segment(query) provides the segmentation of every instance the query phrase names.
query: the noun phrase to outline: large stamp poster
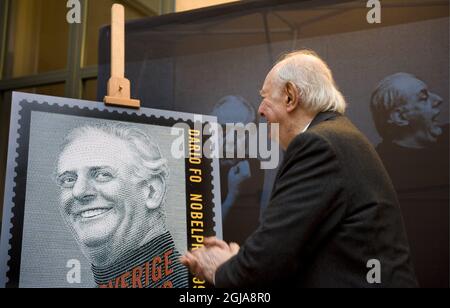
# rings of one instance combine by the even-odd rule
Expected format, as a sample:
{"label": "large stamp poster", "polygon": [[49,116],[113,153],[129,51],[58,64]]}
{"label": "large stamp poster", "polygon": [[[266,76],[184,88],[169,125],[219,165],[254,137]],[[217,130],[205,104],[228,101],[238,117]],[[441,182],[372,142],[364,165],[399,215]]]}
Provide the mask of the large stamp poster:
{"label": "large stamp poster", "polygon": [[200,130],[206,124],[216,120],[212,117],[147,109],[135,110],[107,107],[100,103],[20,93],[15,92],[13,96],[0,252],[0,287],[89,287],[112,288],[165,288],[204,287],[205,283],[193,277],[179,262],[179,258],[186,250],[201,246],[205,236],[221,236],[221,221],[218,161],[198,155],[177,157],[173,153],[174,147],[199,150],[207,141]]}

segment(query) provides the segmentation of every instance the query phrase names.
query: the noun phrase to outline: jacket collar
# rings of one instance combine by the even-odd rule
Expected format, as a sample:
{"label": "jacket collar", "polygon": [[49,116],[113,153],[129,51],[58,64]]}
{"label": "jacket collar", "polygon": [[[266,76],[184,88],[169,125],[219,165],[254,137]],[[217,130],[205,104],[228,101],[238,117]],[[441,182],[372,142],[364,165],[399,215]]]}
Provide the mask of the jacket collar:
{"label": "jacket collar", "polygon": [[[316,116],[311,123],[308,129],[310,129],[319,124],[326,121],[334,119],[338,117],[343,116],[339,113],[335,112],[328,111],[330,112],[323,112],[316,115]],[[300,136],[303,134],[299,134],[294,138],[288,146],[287,150],[286,151],[286,158],[291,151],[291,149],[295,148],[300,141]]]}
{"label": "jacket collar", "polygon": [[311,123],[309,127],[310,128],[311,128],[325,121],[327,121],[335,118],[340,116],[342,115],[336,112],[328,111],[326,112],[322,112],[318,114],[317,115]]}

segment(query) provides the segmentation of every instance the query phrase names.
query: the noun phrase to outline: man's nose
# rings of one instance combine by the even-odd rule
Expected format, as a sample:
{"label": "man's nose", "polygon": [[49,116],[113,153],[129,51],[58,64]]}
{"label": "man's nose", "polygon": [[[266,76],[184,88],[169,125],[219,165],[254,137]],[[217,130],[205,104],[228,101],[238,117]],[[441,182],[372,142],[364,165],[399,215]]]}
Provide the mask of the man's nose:
{"label": "man's nose", "polygon": [[265,117],[264,111],[263,108],[263,103],[261,103],[258,109],[258,112],[261,117]]}
{"label": "man's nose", "polygon": [[78,201],[83,204],[87,203],[91,201],[95,198],[95,193],[92,186],[91,185],[87,179],[83,178],[78,178],[73,188],[72,193],[74,198]]}
{"label": "man's nose", "polygon": [[433,103],[431,104],[433,104],[433,108],[435,108],[442,104],[443,103],[443,99],[438,95],[436,94],[432,94]]}

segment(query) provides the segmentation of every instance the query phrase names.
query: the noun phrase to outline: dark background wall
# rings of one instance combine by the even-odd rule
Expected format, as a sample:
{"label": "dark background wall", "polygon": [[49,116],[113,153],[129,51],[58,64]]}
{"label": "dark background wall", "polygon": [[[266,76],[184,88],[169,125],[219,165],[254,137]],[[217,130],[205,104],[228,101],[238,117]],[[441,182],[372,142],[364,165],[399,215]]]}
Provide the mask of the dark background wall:
{"label": "dark background wall", "polygon": [[[448,1],[382,1],[382,24],[369,24],[366,19],[368,11],[365,1],[269,1],[250,1],[217,9],[211,9],[127,23],[127,63],[126,72],[132,83],[133,96],[141,99],[144,106],[148,107],[207,114],[212,112],[215,104],[224,97],[231,95],[242,97],[256,108],[260,104],[259,92],[267,73],[280,55],[301,48],[313,49],[328,62],[349,105],[347,114],[376,147],[383,140],[375,128],[369,106],[372,93],[379,81],[392,74],[402,72],[413,74],[428,85],[430,91],[442,97],[439,120],[443,127],[449,126],[449,18]],[[405,161],[411,166],[388,170],[393,178],[398,179],[397,172],[405,176],[404,183],[396,183],[412,250],[413,260],[422,286],[448,286],[449,261],[448,188],[448,139],[441,137],[439,150],[423,152],[423,167],[420,172],[413,158],[420,155],[395,153],[383,158],[394,162]],[[253,174],[264,179],[247,184],[246,193],[241,202],[236,202],[236,214],[224,219],[224,237],[229,240],[234,239],[235,233],[227,229],[227,219],[232,222],[229,228],[242,234],[241,241],[251,232],[247,225],[267,205],[276,169]],[[109,76],[109,28],[104,28],[101,33],[100,44],[98,99],[104,97]],[[222,167],[222,189],[227,189],[227,169]],[[428,179],[419,183],[413,179]]]}

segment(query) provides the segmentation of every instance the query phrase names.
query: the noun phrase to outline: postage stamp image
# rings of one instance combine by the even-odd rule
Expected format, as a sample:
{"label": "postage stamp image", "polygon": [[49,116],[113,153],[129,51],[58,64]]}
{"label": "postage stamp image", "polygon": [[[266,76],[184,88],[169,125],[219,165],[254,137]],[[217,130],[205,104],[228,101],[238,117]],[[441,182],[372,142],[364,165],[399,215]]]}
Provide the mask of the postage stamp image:
{"label": "postage stamp image", "polygon": [[116,288],[169,288],[208,287],[205,282],[191,276],[186,268],[180,264],[179,258],[185,251],[203,246],[203,237],[212,236],[222,237],[219,173],[218,159],[194,155],[181,157],[173,156],[174,145],[192,149],[201,148],[207,140],[197,129],[217,120],[213,117],[143,108],[136,110],[108,107],[101,103],[21,93],[13,93],[0,250],[0,287],[83,287]]}

